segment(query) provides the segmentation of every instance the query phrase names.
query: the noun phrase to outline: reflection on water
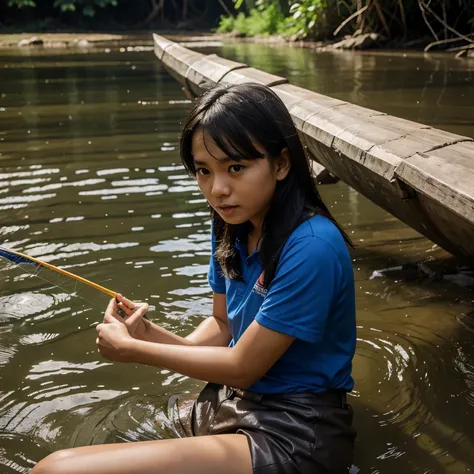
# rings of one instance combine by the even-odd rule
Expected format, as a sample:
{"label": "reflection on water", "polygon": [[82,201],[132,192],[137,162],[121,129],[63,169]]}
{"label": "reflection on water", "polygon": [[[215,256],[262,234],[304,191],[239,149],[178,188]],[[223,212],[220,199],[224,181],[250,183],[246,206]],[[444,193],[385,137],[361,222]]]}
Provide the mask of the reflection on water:
{"label": "reflection on water", "polygon": [[[53,52],[7,53],[0,57],[1,78],[0,91],[0,243],[45,260],[126,295],[155,305],[158,310],[150,315],[167,328],[186,335],[211,310],[211,296],[206,279],[209,252],[209,219],[205,201],[178,161],[179,128],[190,106],[176,82],[160,67],[151,52],[93,52],[81,54]],[[366,473],[466,473],[474,463],[472,415],[474,408],[474,329],[471,292],[446,281],[429,279],[410,263],[430,259],[444,269],[447,254],[340,182],[321,189],[325,200],[357,246],[353,253],[358,305],[358,348],[354,366],[356,385],[352,397],[359,433],[356,462]],[[163,369],[112,364],[97,357],[94,325],[100,321],[109,297],[87,287],[55,285],[5,262],[0,262],[0,472],[25,472],[50,450],[97,443],[154,439],[171,436],[164,411],[170,393],[198,390],[202,383]],[[472,70],[468,62],[385,55],[313,55],[312,51],[247,45],[227,45],[216,52],[288,77],[294,83],[367,106],[472,136]]]}

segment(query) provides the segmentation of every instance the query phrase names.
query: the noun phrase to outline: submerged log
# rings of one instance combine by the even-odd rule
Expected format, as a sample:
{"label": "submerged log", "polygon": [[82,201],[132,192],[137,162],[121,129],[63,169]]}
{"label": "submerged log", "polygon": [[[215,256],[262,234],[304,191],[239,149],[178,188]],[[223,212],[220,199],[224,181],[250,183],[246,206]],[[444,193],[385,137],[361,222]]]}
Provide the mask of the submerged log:
{"label": "submerged log", "polygon": [[166,68],[181,84],[197,94],[219,83],[232,84],[255,82],[269,86],[279,95],[288,108],[306,149],[312,158],[330,172],[380,206],[466,263],[474,264],[474,140],[362,107],[323,95],[289,84],[287,79],[212,55],[205,55],[189,50],[158,35],[154,35],[155,52]]}

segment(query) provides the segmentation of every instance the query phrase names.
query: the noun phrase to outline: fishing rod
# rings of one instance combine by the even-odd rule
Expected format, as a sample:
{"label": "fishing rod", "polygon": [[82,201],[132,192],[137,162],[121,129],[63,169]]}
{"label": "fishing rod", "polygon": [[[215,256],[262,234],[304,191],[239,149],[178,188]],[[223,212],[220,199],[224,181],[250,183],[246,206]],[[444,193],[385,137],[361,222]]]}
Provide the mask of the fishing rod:
{"label": "fishing rod", "polygon": [[[56,272],[62,275],[73,279],[79,282],[89,286],[110,296],[118,302],[117,295],[118,293],[105,287],[66,270],[65,270],[41,260],[13,250],[5,248],[0,246],[0,256],[9,261],[17,265],[25,264],[34,265],[36,268],[35,275],[39,277],[39,271],[44,268],[46,268]],[[152,305],[149,305],[148,312],[155,311],[156,307]],[[149,319],[146,314],[142,315],[145,319]],[[123,313],[125,315],[121,309],[119,309],[119,314]],[[44,280],[54,284],[54,283],[46,279]]]}
{"label": "fishing rod", "polygon": [[26,264],[34,265],[39,270],[43,267],[54,271],[87,285],[108,295],[116,299],[117,297],[117,292],[116,292],[84,278],[75,274],[33,257],[27,255],[13,250],[2,247],[0,247],[0,256],[9,261],[17,265]]}

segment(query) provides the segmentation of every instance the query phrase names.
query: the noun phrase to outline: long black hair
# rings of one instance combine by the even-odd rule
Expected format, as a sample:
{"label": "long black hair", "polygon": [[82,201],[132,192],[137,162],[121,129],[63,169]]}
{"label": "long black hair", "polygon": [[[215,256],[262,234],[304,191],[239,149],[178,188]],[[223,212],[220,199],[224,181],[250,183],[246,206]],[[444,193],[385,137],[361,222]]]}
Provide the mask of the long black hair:
{"label": "long black hair", "polygon": [[[244,159],[262,159],[265,155],[256,149],[254,143],[258,143],[272,160],[278,158],[285,147],[289,150],[291,166],[286,178],[276,183],[276,188],[268,211],[264,219],[260,244],[259,256],[264,272],[264,287],[268,288],[275,275],[280,255],[285,243],[291,234],[298,226],[312,215],[320,214],[331,220],[339,229],[347,243],[352,246],[350,240],[334,219],[322,200],[310,171],[309,163],[297,132],[287,108],[275,92],[268,87],[253,83],[228,86],[218,85],[200,96],[185,122],[180,144],[180,151],[183,164],[190,174],[197,175],[192,152],[192,135],[198,128],[205,132],[226,155],[238,162]],[[235,248],[236,226],[225,222],[215,210],[211,208],[216,247],[215,255],[225,276],[231,279],[242,279],[239,254]]]}

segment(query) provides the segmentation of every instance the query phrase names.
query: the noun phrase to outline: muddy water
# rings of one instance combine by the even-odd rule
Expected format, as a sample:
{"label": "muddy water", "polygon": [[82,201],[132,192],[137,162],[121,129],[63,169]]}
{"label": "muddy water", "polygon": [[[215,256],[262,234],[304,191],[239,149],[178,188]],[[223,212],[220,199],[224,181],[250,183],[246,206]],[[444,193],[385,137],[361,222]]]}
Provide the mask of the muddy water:
{"label": "muddy water", "polygon": [[[165,327],[185,335],[210,312],[211,303],[206,274],[210,249],[208,212],[196,186],[180,167],[177,146],[181,123],[190,107],[176,82],[161,69],[151,52],[119,52],[116,47],[87,54],[59,51],[0,54],[0,243],[46,260],[138,300],[146,300],[157,308],[149,315]],[[430,260],[435,269],[453,268],[443,251],[341,183],[321,188],[324,198],[357,246],[353,253],[357,292],[359,341],[354,370],[356,386],[351,398],[359,432],[356,460],[363,473],[462,473],[474,468],[474,325],[472,321],[472,292],[443,278],[429,278],[411,263]],[[94,324],[99,321],[109,297],[42,272],[35,277],[2,261],[0,265],[0,473],[25,472],[50,450],[95,443],[152,439],[169,435],[163,409],[170,393],[199,390],[202,383],[162,369],[106,363],[96,353]],[[400,55],[315,55],[303,50],[246,45],[225,46],[224,55],[290,77],[291,82],[364,105],[474,137],[472,65],[443,59],[438,62]]]}

